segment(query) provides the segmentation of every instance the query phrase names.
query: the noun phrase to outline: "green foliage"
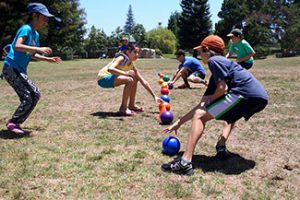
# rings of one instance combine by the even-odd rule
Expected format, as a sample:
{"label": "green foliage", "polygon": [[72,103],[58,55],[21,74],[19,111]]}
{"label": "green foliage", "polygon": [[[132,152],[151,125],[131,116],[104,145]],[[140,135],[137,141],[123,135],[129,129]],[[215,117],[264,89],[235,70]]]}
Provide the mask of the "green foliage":
{"label": "green foliage", "polygon": [[1,1],[0,4],[0,45],[1,49],[7,44],[11,43],[16,32],[21,25],[24,24],[28,17],[27,10],[27,5],[29,2],[29,0],[20,1],[16,0],[11,0],[9,1]]}
{"label": "green foliage", "polygon": [[143,47],[146,43],[146,31],[143,25],[142,24],[138,24],[134,26],[132,30],[132,35],[135,39],[137,44],[141,47]]}
{"label": "green foliage", "polygon": [[179,47],[183,49],[191,49],[199,44],[205,37],[211,33],[212,29],[212,23],[210,18],[211,16],[209,10],[208,0],[182,0],[180,4],[182,11],[178,21],[178,28],[179,26],[178,35],[178,39]]}
{"label": "green foliage", "polygon": [[91,30],[85,42],[85,43],[84,47],[87,53],[89,58],[97,58],[99,57],[101,53],[106,53],[107,39],[107,37],[103,30],[101,31],[92,26]]}
{"label": "green foliage", "polygon": [[263,52],[267,52],[266,48],[271,46],[276,47],[279,42],[282,50],[289,52],[295,52],[295,50],[300,49],[299,40],[300,25],[299,20],[300,14],[299,3],[296,1],[285,1],[265,0],[267,1],[257,0],[248,1],[242,0],[224,0],[221,10],[218,15],[221,19],[216,25],[215,33],[221,36],[226,41],[230,40],[226,36],[232,28],[242,28],[246,40],[248,40],[253,47],[257,49],[264,48]]}
{"label": "green foliage", "polygon": [[158,49],[155,49],[155,53],[160,56],[162,56],[163,55],[160,49],[156,48]]}
{"label": "green foliage", "polygon": [[270,48],[266,46],[256,46],[255,49],[256,54],[255,57],[257,59],[261,59],[266,58],[266,56],[270,54]]}
{"label": "green foliage", "polygon": [[[48,26],[38,31],[40,34],[40,42],[41,46],[50,46],[53,50],[55,54],[64,54],[63,49],[70,49],[72,55],[76,52],[82,51],[83,37],[86,31],[84,27],[86,23],[84,9],[79,7],[79,0],[40,0],[39,2],[47,6],[50,13],[52,13],[62,19],[62,22],[58,23],[50,20]],[[0,3],[0,31],[1,29],[0,37],[1,47],[8,43],[11,43],[15,34],[18,29],[22,24],[26,23],[28,17],[27,8],[28,3],[33,2],[28,0],[21,1],[13,0],[8,1]]]}
{"label": "green foliage", "polygon": [[162,53],[171,53],[175,52],[176,48],[176,38],[172,31],[171,31],[166,28],[156,28],[158,29],[154,29],[146,33],[147,43],[148,41],[148,47],[151,48],[156,49],[160,49]]}
{"label": "green foliage", "polygon": [[282,49],[285,51],[291,51],[300,50],[300,20],[299,22],[300,14],[300,6],[298,5],[288,5],[290,6],[284,5],[286,6],[282,6],[282,12],[284,13],[285,19],[281,21],[282,27],[284,28],[284,32],[282,36],[281,45]]}
{"label": "green foliage", "polygon": [[180,15],[180,13],[176,11],[172,13],[171,14],[171,15],[168,21],[168,26],[167,28],[173,32],[176,37],[178,37],[178,32],[179,30],[178,23]]}
{"label": "green foliage", "polygon": [[55,14],[63,20],[59,23],[49,23],[49,27],[48,31],[47,40],[41,42],[41,43],[52,47],[54,51],[58,50],[58,53],[64,53],[59,51],[59,49],[67,47],[73,49],[73,53],[82,51],[82,46],[86,30],[84,26],[86,23],[86,18],[85,20],[86,15],[84,9],[80,8],[79,0],[63,0],[59,1],[54,1],[52,5],[48,8]]}
{"label": "green foliage", "polygon": [[220,17],[220,21],[215,24],[215,34],[216,34],[222,37],[225,41],[226,41],[230,40],[225,36],[232,30],[233,27],[241,27],[247,14],[248,14],[244,4],[245,0],[224,0],[222,4],[221,10],[218,14],[219,19]]}

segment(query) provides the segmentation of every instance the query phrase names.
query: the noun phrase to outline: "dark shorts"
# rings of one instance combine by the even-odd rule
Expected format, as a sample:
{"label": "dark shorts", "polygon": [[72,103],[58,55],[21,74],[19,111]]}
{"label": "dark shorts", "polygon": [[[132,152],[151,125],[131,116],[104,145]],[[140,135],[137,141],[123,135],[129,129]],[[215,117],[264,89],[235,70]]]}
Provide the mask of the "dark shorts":
{"label": "dark shorts", "polygon": [[216,120],[223,120],[229,123],[231,123],[235,122],[241,118],[244,117],[246,121],[250,119],[254,114],[259,112],[263,110],[266,106],[268,102],[267,100],[260,98],[245,98],[240,95],[230,94],[230,93],[225,95],[214,101],[207,106],[206,105],[207,112],[211,114]]}
{"label": "dark shorts", "polygon": [[192,75],[196,77],[198,77],[202,79],[205,79],[206,74],[204,74],[201,72],[197,71],[193,72],[189,70],[188,73],[188,77]]}
{"label": "dark shorts", "polygon": [[239,63],[242,67],[248,70],[249,69],[253,66],[253,62],[248,62],[242,61],[244,62]]}

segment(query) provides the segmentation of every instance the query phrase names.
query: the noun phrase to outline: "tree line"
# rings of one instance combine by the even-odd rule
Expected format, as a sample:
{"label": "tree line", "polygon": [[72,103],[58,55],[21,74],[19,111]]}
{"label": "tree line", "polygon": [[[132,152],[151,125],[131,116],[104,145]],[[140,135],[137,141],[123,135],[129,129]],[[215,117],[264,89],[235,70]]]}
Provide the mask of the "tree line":
{"label": "tree line", "polygon": [[[220,36],[227,42],[230,39],[225,36],[234,28],[238,28],[242,29],[245,37],[251,44],[259,54],[268,54],[274,52],[278,52],[284,56],[293,55],[300,52],[300,0],[224,0],[221,9],[218,14],[220,19],[213,27],[208,0],[181,0],[180,5],[182,9],[180,12],[176,11],[170,15],[167,27],[162,27],[160,22],[156,28],[146,31],[142,23],[135,23],[133,10],[130,4],[125,24],[123,27],[119,26],[108,36],[104,31],[93,26],[88,31],[85,27],[86,23],[86,13],[84,9],[80,7],[79,0],[38,0],[47,6],[50,12],[61,18],[63,22],[57,23],[49,23],[48,26],[40,31],[40,43],[46,46],[51,46],[56,54],[60,55],[65,59],[70,58],[74,55],[82,57],[98,57],[102,54],[106,54],[112,50],[116,50],[122,37],[127,36],[132,39],[142,47],[154,48],[159,53],[173,53],[178,47],[189,51],[201,41],[209,34],[216,34]],[[25,23],[28,16],[26,6],[32,1],[28,0],[19,1],[15,0],[0,1],[0,41],[1,49],[5,45],[11,42],[18,28]]]}

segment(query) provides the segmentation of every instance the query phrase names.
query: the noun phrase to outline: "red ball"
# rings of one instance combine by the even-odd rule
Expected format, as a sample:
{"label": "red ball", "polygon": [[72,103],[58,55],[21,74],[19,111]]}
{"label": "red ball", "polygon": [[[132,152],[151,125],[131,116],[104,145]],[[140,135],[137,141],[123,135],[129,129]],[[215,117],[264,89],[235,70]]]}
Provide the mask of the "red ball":
{"label": "red ball", "polygon": [[169,91],[168,88],[162,88],[161,90],[161,94],[164,95],[169,95]]}

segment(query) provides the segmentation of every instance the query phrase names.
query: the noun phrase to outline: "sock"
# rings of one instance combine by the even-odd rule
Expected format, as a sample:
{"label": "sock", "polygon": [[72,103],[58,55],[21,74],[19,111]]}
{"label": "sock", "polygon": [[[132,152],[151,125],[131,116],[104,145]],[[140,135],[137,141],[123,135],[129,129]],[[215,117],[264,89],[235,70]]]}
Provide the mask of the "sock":
{"label": "sock", "polygon": [[191,162],[186,160],[185,161],[182,157],[181,159],[181,163],[184,167],[185,166],[189,163]]}

